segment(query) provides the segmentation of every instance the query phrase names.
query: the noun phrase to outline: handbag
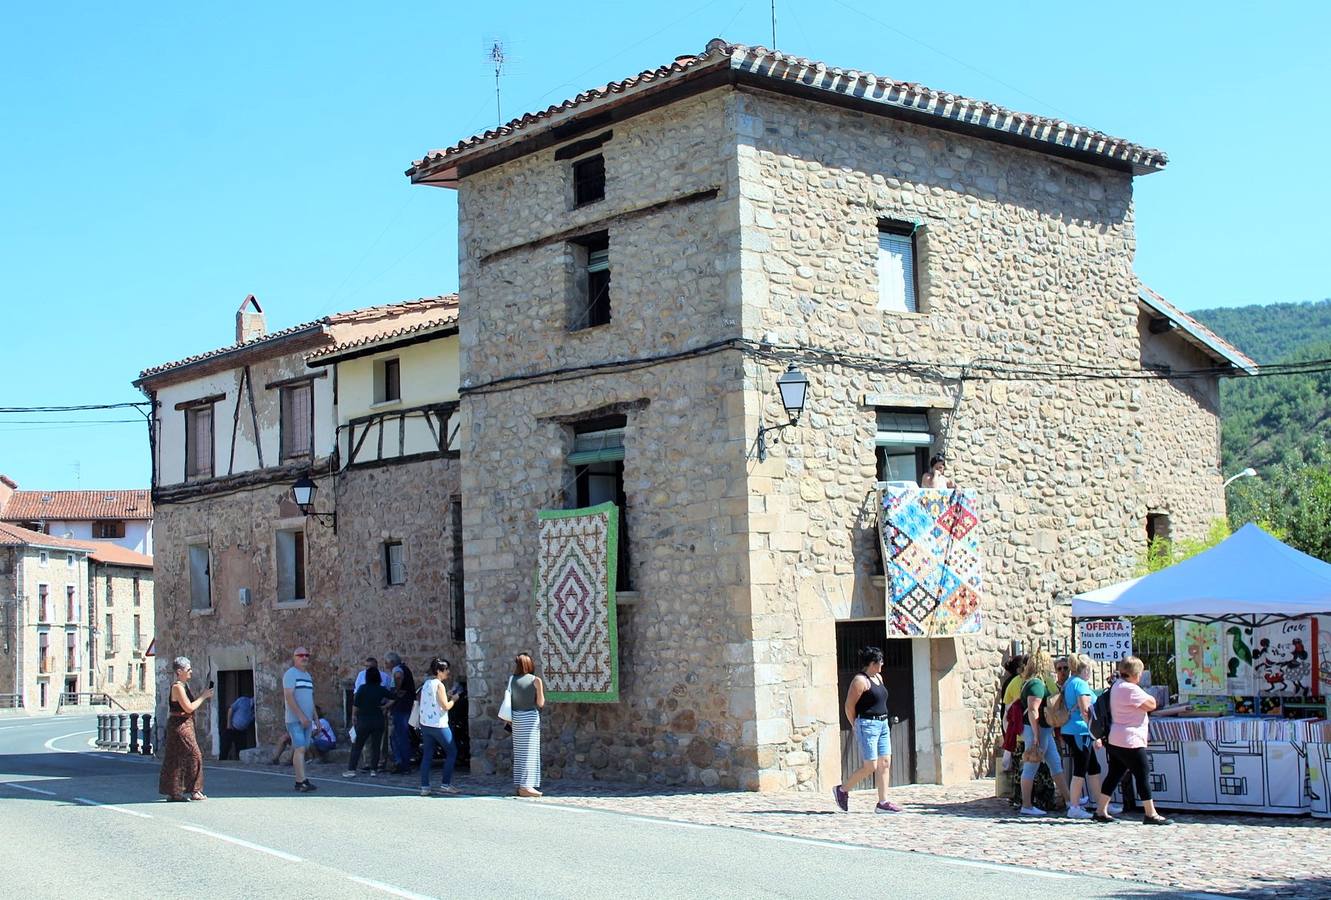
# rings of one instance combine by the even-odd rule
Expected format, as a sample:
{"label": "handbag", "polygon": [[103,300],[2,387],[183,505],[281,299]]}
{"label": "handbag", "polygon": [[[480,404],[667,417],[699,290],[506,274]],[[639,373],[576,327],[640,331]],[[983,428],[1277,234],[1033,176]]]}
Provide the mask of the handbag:
{"label": "handbag", "polygon": [[1070,718],[1070,711],[1066,703],[1062,688],[1046,698],[1044,705],[1044,717],[1049,727],[1059,728],[1067,724]]}
{"label": "handbag", "polygon": [[[420,701],[421,691],[417,691],[408,720],[409,727],[419,729],[420,727]],[[422,685],[422,692],[424,686]]]}
{"label": "handbag", "polygon": [[498,718],[506,722],[512,723],[512,701],[511,694],[512,676],[510,676],[498,712]]}

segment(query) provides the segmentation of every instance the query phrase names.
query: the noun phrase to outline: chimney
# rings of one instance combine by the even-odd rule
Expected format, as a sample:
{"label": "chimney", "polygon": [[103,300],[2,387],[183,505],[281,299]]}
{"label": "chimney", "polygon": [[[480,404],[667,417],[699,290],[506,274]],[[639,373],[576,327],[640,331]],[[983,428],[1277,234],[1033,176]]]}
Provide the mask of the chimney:
{"label": "chimney", "polygon": [[2,514],[4,508],[18,486],[16,482],[6,475],[0,474],[0,514]]}
{"label": "chimney", "polygon": [[256,298],[253,294],[248,294],[236,313],[236,343],[241,344],[262,337],[266,334],[265,319],[263,311]]}

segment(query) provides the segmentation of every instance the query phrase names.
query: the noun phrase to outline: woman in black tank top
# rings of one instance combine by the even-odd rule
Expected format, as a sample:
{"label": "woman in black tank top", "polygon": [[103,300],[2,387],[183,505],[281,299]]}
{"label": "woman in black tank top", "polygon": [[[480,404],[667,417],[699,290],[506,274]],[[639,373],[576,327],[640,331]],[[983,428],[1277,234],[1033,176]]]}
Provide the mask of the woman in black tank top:
{"label": "woman in black tank top", "polygon": [[854,676],[848,689],[844,710],[864,763],[845,783],[833,789],[834,800],[841,811],[848,811],[849,794],[844,785],[853,785],[870,776],[874,777],[878,798],[875,813],[892,813],[901,811],[901,807],[886,798],[891,758],[889,717],[887,704],[888,694],[881,673],[885,656],[878,647],[866,647],[861,652],[862,671]]}

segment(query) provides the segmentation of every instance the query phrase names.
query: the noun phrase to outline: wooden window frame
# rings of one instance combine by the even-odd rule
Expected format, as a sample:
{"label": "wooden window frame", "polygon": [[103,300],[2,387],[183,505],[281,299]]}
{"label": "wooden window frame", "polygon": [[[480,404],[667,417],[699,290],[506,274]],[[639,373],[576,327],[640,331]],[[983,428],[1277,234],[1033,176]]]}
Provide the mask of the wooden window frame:
{"label": "wooden window frame", "polygon": [[[926,311],[920,283],[920,259],[918,235],[919,228],[915,224],[891,219],[880,219],[875,237],[875,254],[882,251],[877,239],[878,235],[885,234],[909,238],[911,257],[911,284],[915,306],[914,310],[892,310],[888,312],[911,314],[920,314]],[[875,268],[877,264],[877,255],[875,255]],[[881,283],[878,288],[881,295]]]}
{"label": "wooden window frame", "polygon": [[[612,324],[613,316],[611,287],[613,279],[609,255],[610,244],[608,231],[599,231],[579,238],[571,242],[574,246],[575,271],[574,287],[571,293],[573,308],[569,323],[569,331],[580,331]],[[599,261],[593,263],[592,256],[600,253],[607,255],[603,266]]]}
{"label": "wooden window frame", "polygon": [[573,183],[573,205],[575,209],[587,206],[604,200],[606,193],[606,177],[605,158],[601,152],[573,161],[571,168]]}
{"label": "wooden window frame", "polygon": [[[403,586],[407,580],[404,542],[400,540],[386,540],[383,544],[384,587]],[[400,578],[394,581],[394,571],[392,557],[392,549],[397,547],[399,560],[398,565]]]}
{"label": "wooden window frame", "polygon": [[[276,601],[277,605],[302,604],[309,602],[307,530],[302,528],[278,528],[274,534],[274,545],[276,580]],[[291,572],[291,588],[292,596],[286,597],[282,596],[283,580],[282,535],[291,535],[292,547]]]}
{"label": "wooden window frame", "polygon": [[[279,387],[279,462],[284,464],[290,462],[314,458],[315,430],[315,402],[313,378],[294,380]],[[291,406],[291,398],[296,390],[309,390],[309,400],[308,445],[304,450],[297,450],[290,445],[289,433],[291,428],[289,411]]]}
{"label": "wooden window frame", "polygon": [[376,374],[376,403],[389,403],[401,401],[401,361],[399,357],[389,357],[375,362]]}
{"label": "wooden window frame", "polygon": [[[186,407],[183,411],[185,428],[184,477],[186,482],[207,480],[216,477],[216,419],[214,401]],[[207,472],[203,472],[198,468],[197,450],[194,446],[195,418],[206,409],[209,420],[209,439]]]}

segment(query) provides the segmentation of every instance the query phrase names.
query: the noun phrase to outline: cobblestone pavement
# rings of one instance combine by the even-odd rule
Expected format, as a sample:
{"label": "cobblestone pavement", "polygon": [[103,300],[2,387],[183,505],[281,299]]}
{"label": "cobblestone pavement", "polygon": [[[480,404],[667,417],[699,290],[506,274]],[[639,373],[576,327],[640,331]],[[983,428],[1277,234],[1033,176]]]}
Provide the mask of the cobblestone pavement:
{"label": "cobblestone pavement", "polygon": [[[1144,826],[1134,816],[1111,826],[1052,815],[1044,819],[1024,819],[1004,800],[993,797],[993,781],[985,780],[954,786],[918,785],[893,788],[890,797],[904,807],[903,814],[875,815],[873,792],[852,793],[849,815],[836,810],[829,794],[690,791],[612,783],[555,780],[543,785],[546,799],[520,802],[545,802],[756,831],[1131,880],[1189,891],[1203,891],[1248,898],[1331,898],[1331,819],[1165,811],[1178,823],[1169,829]],[[461,770],[454,781],[464,794],[493,796],[512,792],[507,778],[472,776]],[[415,787],[418,774],[376,778],[380,784]],[[331,777],[341,765],[311,766],[313,777]],[[1045,849],[1037,858],[1028,854],[1034,845]]]}

